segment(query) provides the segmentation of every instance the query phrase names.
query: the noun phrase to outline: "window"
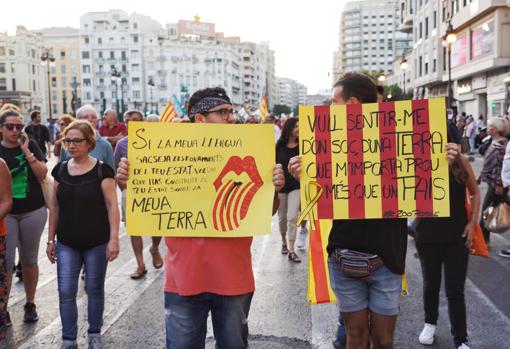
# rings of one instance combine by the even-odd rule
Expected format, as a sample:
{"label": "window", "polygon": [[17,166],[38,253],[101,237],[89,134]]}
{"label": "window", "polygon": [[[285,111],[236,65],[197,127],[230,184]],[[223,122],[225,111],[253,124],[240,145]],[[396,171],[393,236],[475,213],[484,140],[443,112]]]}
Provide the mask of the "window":
{"label": "window", "polygon": [[139,51],[137,50],[132,50],[131,53],[131,58],[139,58]]}
{"label": "window", "polygon": [[137,22],[133,23],[133,29],[137,29],[138,28],[138,24],[136,23]]}
{"label": "window", "polygon": [[141,92],[139,91],[134,91],[132,92],[133,94],[133,99],[140,99],[141,97]]}
{"label": "window", "polygon": [[61,50],[63,51],[60,51],[60,57],[61,59],[65,59],[66,55],[66,51],[65,50]]}
{"label": "window", "polygon": [[16,79],[13,78],[12,81],[12,90],[15,91],[16,91]]}
{"label": "window", "polygon": [[34,74],[36,74],[35,71],[35,65],[32,65],[32,74],[36,75]]}
{"label": "window", "polygon": [[437,25],[437,11],[434,11],[433,16],[433,29],[436,29]]}
{"label": "window", "polygon": [[134,43],[138,43],[139,39],[138,40],[138,35],[134,35],[133,37],[133,41]]}
{"label": "window", "polygon": [[114,51],[110,51],[110,59],[115,59],[115,52]]}
{"label": "window", "polygon": [[428,65],[429,65],[427,61],[424,66],[424,71],[425,75],[428,74]]}
{"label": "window", "polygon": [[6,50],[5,47],[0,47],[0,56],[5,56],[5,54]]}
{"label": "window", "polygon": [[82,59],[90,59],[90,52],[88,51],[82,51]]}
{"label": "window", "polygon": [[91,85],[91,79],[86,78],[84,79],[83,80],[83,86],[86,87],[90,87]]}
{"label": "window", "polygon": [[429,20],[427,16],[425,19],[425,38],[429,37],[428,36],[429,28]]}
{"label": "window", "polygon": [[71,52],[70,56],[71,54],[71,59],[76,59],[77,57],[77,50],[73,48],[72,50],[71,48]]}
{"label": "window", "polygon": [[61,67],[61,74],[66,74],[67,69],[65,64],[62,64]]}
{"label": "window", "polygon": [[78,70],[77,67],[77,65],[76,64],[72,64],[71,67],[71,72],[74,74],[76,74]]}
{"label": "window", "polygon": [[51,80],[51,86],[55,88],[56,86],[57,88],[57,82],[56,77],[52,77]]}
{"label": "window", "polygon": [[105,94],[102,90],[100,93],[100,99],[104,99],[105,98]]}
{"label": "window", "polygon": [[127,58],[127,56],[126,51],[122,51],[121,54],[121,58],[122,60],[126,60]]}
{"label": "window", "polygon": [[11,73],[15,73],[15,63],[11,63]]}
{"label": "window", "polygon": [[6,91],[7,89],[6,80],[5,78],[1,78],[0,81],[0,91]]}
{"label": "window", "polygon": [[83,65],[82,67],[83,73],[90,73],[91,71],[90,65]]}
{"label": "window", "polygon": [[432,72],[436,72],[437,68],[437,62],[436,58],[433,59]]}
{"label": "window", "polygon": [[89,44],[89,37],[84,37],[84,42],[85,44]]}
{"label": "window", "polygon": [[419,76],[421,77],[423,72],[422,70],[423,60],[422,56],[420,56],[419,59]]}
{"label": "window", "polygon": [[62,77],[61,82],[61,87],[63,88],[67,87],[67,79],[66,77]]}
{"label": "window", "polygon": [[97,41],[97,42],[100,46],[102,43],[102,38],[98,38]]}
{"label": "window", "polygon": [[34,79],[32,82],[33,92],[36,92],[36,82]]}
{"label": "window", "polygon": [[423,26],[421,21],[419,24],[419,39],[422,39],[423,35]]}
{"label": "window", "polygon": [[134,72],[138,72],[139,70],[139,66],[140,68],[139,64],[132,64],[132,71]]}
{"label": "window", "polygon": [[91,100],[92,99],[91,96],[91,92],[87,91],[89,92],[86,92],[86,100]]}
{"label": "window", "polygon": [[13,49],[9,49],[9,56],[15,56],[15,50]]}
{"label": "window", "polygon": [[140,83],[140,78],[138,77],[133,77],[132,80],[132,84],[135,85],[139,85]]}
{"label": "window", "polygon": [[0,63],[0,73],[5,73],[6,71],[5,64],[7,63]]}

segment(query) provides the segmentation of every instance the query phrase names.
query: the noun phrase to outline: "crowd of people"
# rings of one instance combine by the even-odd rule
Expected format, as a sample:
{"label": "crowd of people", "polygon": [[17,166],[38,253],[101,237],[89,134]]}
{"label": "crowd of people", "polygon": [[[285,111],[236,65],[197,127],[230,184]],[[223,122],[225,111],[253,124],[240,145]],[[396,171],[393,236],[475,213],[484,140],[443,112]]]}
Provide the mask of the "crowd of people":
{"label": "crowd of people", "polygon": [[[76,118],[65,113],[58,120],[59,131],[53,149],[39,111],[30,113],[31,122],[27,126],[17,106],[5,105],[0,112],[0,340],[5,337],[11,322],[7,307],[17,251],[22,271],[25,292],[24,321],[30,323],[39,320],[35,300],[39,273],[37,256],[44,227],[48,221],[47,257],[56,267],[63,348],[77,348],[78,326],[77,294],[80,275],[84,278],[87,297],[89,349],[102,348],[101,333],[105,300],[104,286],[107,267],[119,254],[119,222],[125,222],[126,197],[125,191],[129,177],[128,144],[128,123],[132,121],[160,121],[157,115],[144,116],[139,110],[128,110],[122,123],[113,109],[104,111],[100,126],[97,111],[89,104],[76,111]],[[481,210],[503,200],[510,186],[510,148],[506,136],[510,130],[506,118],[492,118],[487,123],[487,132],[492,138],[480,176],[476,178],[469,161],[460,150],[458,132],[469,140],[469,152],[474,153],[476,144],[471,139],[483,125],[471,117],[462,115],[463,124],[449,126],[446,150],[450,176],[450,218],[418,218],[414,225],[414,237],[423,274],[424,327],[418,337],[420,344],[433,344],[437,324],[441,281],[443,268],[453,341],[456,348],[468,349],[466,309],[464,290],[472,241],[480,210],[480,194],[478,184],[483,181],[489,186]],[[214,334],[218,348],[248,348],[248,314],[255,289],[251,253],[252,237],[227,238],[164,237],[166,252],[164,259],[160,251],[161,237],[151,237],[150,252],[154,269],[164,268],[164,299],[167,348],[204,348],[208,316],[211,312]],[[366,348],[369,341],[373,348],[392,348],[407,251],[408,229],[407,219],[366,219],[362,220],[334,220],[327,247],[330,281],[338,301],[339,321],[335,347]],[[299,118],[251,117],[246,119],[246,123],[274,123],[276,157],[272,180],[274,187],[273,214],[277,213],[281,238],[281,252],[294,264],[302,261],[296,250],[304,248],[306,221],[299,231],[301,159],[299,155]],[[230,124],[237,122],[232,102],[223,88],[198,89],[189,100],[186,119],[175,118],[175,122]],[[348,72],[336,82],[332,90],[332,104],[342,105],[378,102],[380,98],[376,85],[367,75]],[[137,265],[130,277],[137,281],[147,274],[141,237],[131,236],[131,244]],[[46,163],[52,153],[59,162],[50,170]],[[472,211],[467,213],[463,204],[470,198]],[[485,241],[490,242],[490,231],[484,229]],[[509,249],[501,251],[500,256],[510,257]],[[117,188],[122,191],[121,202],[117,202]]]}

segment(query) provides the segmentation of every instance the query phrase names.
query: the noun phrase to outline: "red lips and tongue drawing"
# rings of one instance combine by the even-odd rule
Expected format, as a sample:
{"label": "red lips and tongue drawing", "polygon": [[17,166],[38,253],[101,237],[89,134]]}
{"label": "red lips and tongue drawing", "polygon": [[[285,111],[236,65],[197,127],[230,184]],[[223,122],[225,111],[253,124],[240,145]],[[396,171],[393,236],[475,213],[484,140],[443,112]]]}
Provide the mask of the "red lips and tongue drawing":
{"label": "red lips and tongue drawing", "polygon": [[[227,162],[221,173],[214,182],[214,186],[217,192],[217,196],[214,203],[212,216],[213,220],[214,229],[220,231],[231,231],[236,229],[240,226],[240,222],[245,218],[249,209],[251,203],[257,191],[262,187],[263,183],[257,168],[255,160],[252,156],[247,156],[242,159],[237,156],[232,156]],[[232,180],[223,181],[226,176],[232,172],[239,176],[243,173],[246,173],[250,180],[245,182]]]}

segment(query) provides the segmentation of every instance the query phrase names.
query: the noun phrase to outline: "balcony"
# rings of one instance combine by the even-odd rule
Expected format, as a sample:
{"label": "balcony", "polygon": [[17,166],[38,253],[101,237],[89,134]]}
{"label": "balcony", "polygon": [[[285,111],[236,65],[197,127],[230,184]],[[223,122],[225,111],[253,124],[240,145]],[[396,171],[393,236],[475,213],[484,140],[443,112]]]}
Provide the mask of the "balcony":
{"label": "balcony", "polygon": [[161,90],[166,90],[168,88],[168,84],[166,83],[161,83],[157,85],[158,89]]}
{"label": "balcony", "polygon": [[167,58],[167,57],[163,55],[160,55],[156,57],[156,60],[159,62],[166,62]]}
{"label": "balcony", "polygon": [[163,77],[167,75],[167,70],[161,69],[163,70],[157,70],[157,75]]}
{"label": "balcony", "polygon": [[126,57],[121,57],[119,60],[120,63],[128,63],[128,58]]}
{"label": "balcony", "polygon": [[128,77],[129,76],[129,72],[127,71],[122,71],[121,73],[121,77]]}
{"label": "balcony", "polygon": [[102,90],[106,89],[106,85],[104,84],[100,84],[96,85],[96,87],[97,89]]}
{"label": "balcony", "polygon": [[105,72],[103,71],[96,71],[95,74],[95,76],[100,77],[105,77]]}
{"label": "balcony", "polygon": [[103,57],[99,57],[95,59],[95,63],[99,64],[103,64],[105,63],[105,59]]}
{"label": "balcony", "polygon": [[109,59],[108,57],[108,63],[113,64],[117,63],[117,59],[115,58],[110,57]]}

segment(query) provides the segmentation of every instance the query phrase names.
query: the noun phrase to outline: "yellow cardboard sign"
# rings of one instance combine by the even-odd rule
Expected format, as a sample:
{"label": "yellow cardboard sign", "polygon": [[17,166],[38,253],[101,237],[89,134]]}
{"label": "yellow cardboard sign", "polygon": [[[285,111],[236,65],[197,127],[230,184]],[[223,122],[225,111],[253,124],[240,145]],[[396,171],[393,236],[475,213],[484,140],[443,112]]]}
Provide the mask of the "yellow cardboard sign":
{"label": "yellow cardboard sign", "polygon": [[231,237],[240,237],[266,234],[271,231],[271,214],[274,192],[272,173],[275,161],[274,131],[272,125],[181,124],[129,122],[128,156],[130,165],[126,207],[127,217],[127,231],[128,235],[145,236]]}
{"label": "yellow cardboard sign", "polygon": [[300,154],[302,158],[301,193],[302,217],[312,222],[318,219],[358,219],[436,217],[446,217],[450,216],[448,163],[446,156],[447,131],[445,102],[443,97],[434,99],[364,104],[324,106],[300,106],[299,121]]}

